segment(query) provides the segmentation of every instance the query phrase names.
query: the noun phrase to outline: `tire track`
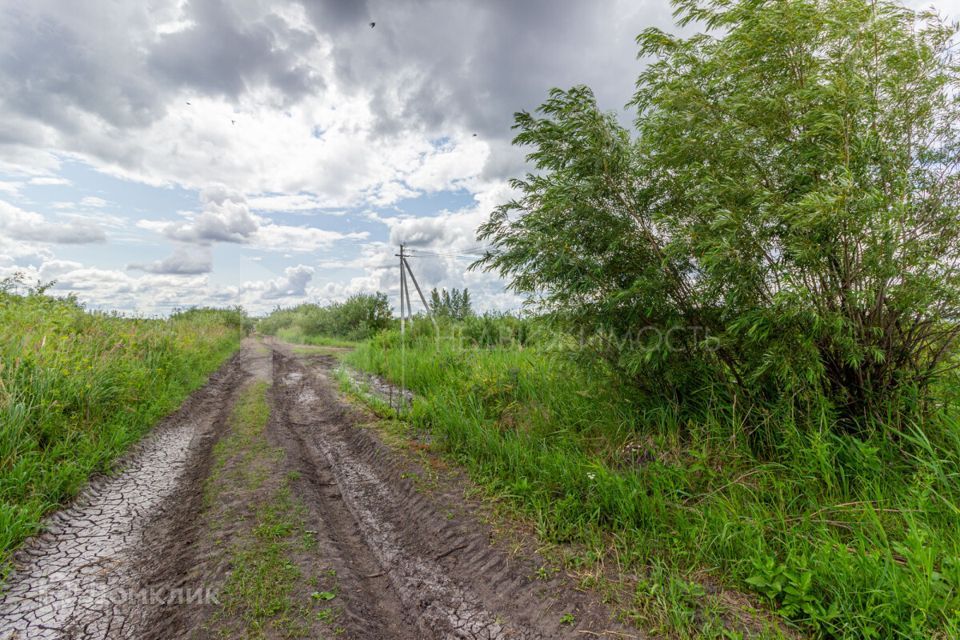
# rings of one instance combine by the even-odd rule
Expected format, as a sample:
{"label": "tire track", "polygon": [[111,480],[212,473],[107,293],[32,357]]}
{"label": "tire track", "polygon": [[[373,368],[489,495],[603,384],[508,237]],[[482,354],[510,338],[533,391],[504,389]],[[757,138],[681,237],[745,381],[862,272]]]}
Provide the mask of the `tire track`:
{"label": "tire track", "polygon": [[[355,530],[365,544],[365,567],[369,567],[371,554],[380,568],[371,575],[382,581],[406,609],[419,638],[498,639],[583,638],[582,632],[609,628],[607,613],[596,611],[583,595],[563,590],[557,581],[534,581],[534,564],[517,562],[490,544],[484,529],[471,517],[455,518],[440,514],[436,496],[420,494],[395,463],[392,455],[369,430],[356,427],[356,412],[340,399],[331,380],[321,371],[312,370],[281,345],[274,344],[274,386],[290,438],[303,453],[303,464],[318,469],[317,481],[326,483],[332,480],[342,500],[339,510],[347,509]],[[561,624],[561,615],[572,609],[577,611],[577,625]],[[349,536],[351,531],[340,531],[338,535]]]}
{"label": "tire track", "polygon": [[318,542],[320,559],[335,569],[346,618],[342,621],[352,637],[373,640],[414,640],[421,637],[410,623],[410,617],[405,613],[403,604],[391,590],[383,588],[382,581],[371,577],[381,572],[381,565],[365,541],[355,519],[345,503],[336,477],[326,460],[313,444],[313,439],[305,436],[310,427],[293,422],[290,414],[291,406],[300,401],[316,398],[311,391],[303,386],[301,372],[287,370],[278,354],[274,352],[273,417],[268,425],[272,439],[285,449],[285,462],[301,476],[294,485],[309,512],[308,520]]}

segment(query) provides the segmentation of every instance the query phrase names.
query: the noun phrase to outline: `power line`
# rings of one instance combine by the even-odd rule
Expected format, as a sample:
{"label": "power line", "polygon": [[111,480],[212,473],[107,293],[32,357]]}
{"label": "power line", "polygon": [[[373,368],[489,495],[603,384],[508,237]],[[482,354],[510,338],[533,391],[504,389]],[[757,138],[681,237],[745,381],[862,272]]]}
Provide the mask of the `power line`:
{"label": "power line", "polygon": [[427,248],[423,249],[408,249],[408,252],[412,251],[430,253],[471,253],[488,250],[490,247],[482,245],[476,245],[464,248],[443,250],[439,251]]}
{"label": "power line", "polygon": [[466,251],[452,251],[448,252],[419,252],[412,254],[408,254],[408,257],[421,256],[441,257],[462,255],[466,255],[470,256],[475,255],[484,255],[480,252]]}
{"label": "power line", "polygon": [[474,254],[453,253],[439,254],[432,254],[428,253],[414,256],[407,256],[407,259],[414,258],[462,258],[468,260],[476,260],[483,257],[482,255]]}
{"label": "power line", "polygon": [[413,250],[417,253],[408,253],[406,257],[453,257],[476,258],[484,257],[485,253],[484,248],[470,249],[459,251],[441,252],[437,252],[422,250]]}

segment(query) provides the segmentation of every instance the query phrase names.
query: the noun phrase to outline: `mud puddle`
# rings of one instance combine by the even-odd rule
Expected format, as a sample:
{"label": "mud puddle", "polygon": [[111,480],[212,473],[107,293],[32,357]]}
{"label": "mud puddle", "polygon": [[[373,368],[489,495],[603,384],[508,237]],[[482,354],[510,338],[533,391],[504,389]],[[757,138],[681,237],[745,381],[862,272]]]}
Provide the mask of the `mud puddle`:
{"label": "mud puddle", "polygon": [[392,408],[408,409],[413,401],[414,395],[409,389],[401,389],[377,376],[363,373],[347,367],[341,367],[341,371],[345,372],[357,388],[387,404]]}

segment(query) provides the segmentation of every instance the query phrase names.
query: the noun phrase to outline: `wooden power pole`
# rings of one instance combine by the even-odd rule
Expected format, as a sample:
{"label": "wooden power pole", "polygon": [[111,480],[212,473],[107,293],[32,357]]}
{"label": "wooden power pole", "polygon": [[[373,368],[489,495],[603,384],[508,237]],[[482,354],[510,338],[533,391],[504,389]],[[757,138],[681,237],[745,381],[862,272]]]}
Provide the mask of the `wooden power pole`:
{"label": "wooden power pole", "polygon": [[404,307],[411,323],[413,322],[413,314],[409,296],[409,286],[406,281],[407,274],[412,281],[419,297],[438,334],[439,330],[433,311],[426,299],[410,266],[408,259],[409,256],[405,253],[405,247],[402,243],[400,246],[400,254],[394,254],[400,258],[401,294],[401,327],[402,335],[405,327],[404,320]]}
{"label": "wooden power pole", "polygon": [[395,254],[400,260],[400,304],[401,326],[401,377],[400,404],[404,403],[405,377],[405,333],[408,318],[412,327],[413,320],[413,312],[407,280],[408,274],[412,281],[419,297],[434,327],[437,336],[439,348],[439,328],[432,310],[423,293],[409,264],[408,255],[405,250],[405,245],[401,243],[399,254]]}

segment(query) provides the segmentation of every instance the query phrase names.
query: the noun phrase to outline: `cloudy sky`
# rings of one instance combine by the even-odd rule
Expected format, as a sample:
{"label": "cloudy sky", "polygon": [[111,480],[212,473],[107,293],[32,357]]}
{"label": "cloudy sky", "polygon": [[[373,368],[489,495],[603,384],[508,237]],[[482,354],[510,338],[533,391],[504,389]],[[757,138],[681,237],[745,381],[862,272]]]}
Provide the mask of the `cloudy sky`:
{"label": "cloudy sky", "polygon": [[[509,197],[508,179],[524,171],[522,154],[510,146],[513,112],[537,107],[551,87],[590,84],[604,108],[621,112],[643,63],[635,58],[634,36],[647,26],[671,27],[671,7],[663,0],[173,0],[0,0],[0,278],[20,270],[31,280],[57,281],[55,292],[74,293],[91,307],[152,315],[191,305],[241,304],[255,313],[304,301],[335,301],[356,292],[386,291],[396,303],[398,271],[394,252],[402,241],[422,254],[412,263],[424,287],[469,287],[481,309],[512,309],[519,303],[494,276],[465,271],[477,246],[474,230],[492,208]],[[944,14],[956,16],[960,0],[935,2]]]}

